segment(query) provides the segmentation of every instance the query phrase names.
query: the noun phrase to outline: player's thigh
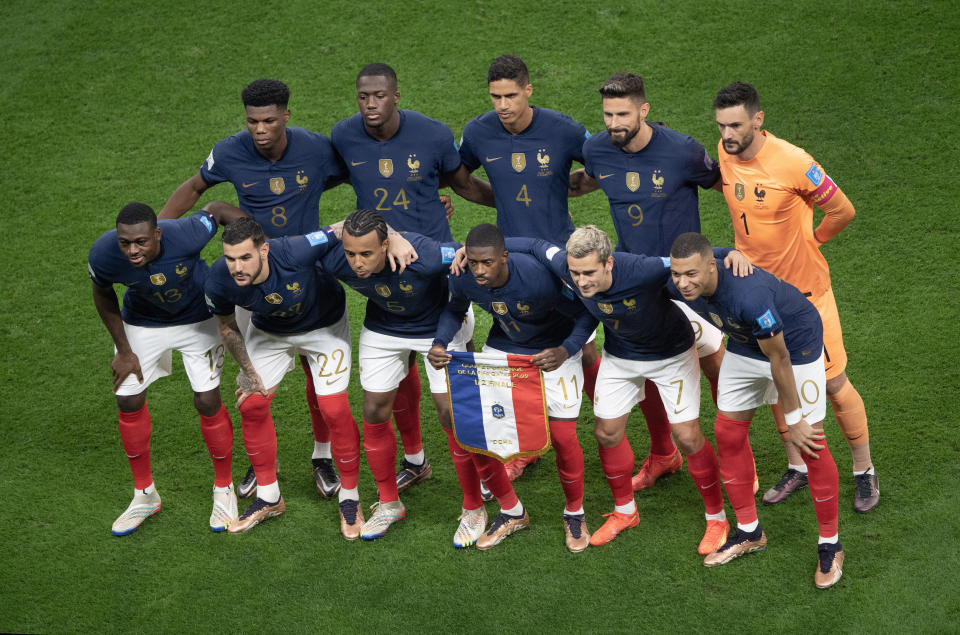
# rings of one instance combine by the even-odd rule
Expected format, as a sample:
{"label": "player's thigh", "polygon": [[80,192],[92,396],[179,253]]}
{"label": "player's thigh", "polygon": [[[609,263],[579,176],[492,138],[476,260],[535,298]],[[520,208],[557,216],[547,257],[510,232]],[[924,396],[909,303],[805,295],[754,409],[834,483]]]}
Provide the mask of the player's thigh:
{"label": "player's thigh", "polygon": [[159,378],[167,376],[172,372],[172,351],[168,337],[171,327],[142,327],[123,323],[124,330],[132,351],[137,356],[143,378],[142,384],[135,374],[127,375],[116,392],[116,396],[127,396],[140,394]]}
{"label": "player's thigh", "polygon": [[847,354],[843,343],[841,323],[834,295],[831,287],[823,295],[810,299],[820,314],[823,324],[824,358],[826,378],[831,380],[844,372],[847,364]]}
{"label": "player's thigh", "polygon": [[670,423],[678,423],[698,418],[700,401],[700,379],[699,364],[696,347],[694,346],[683,353],[666,359],[653,362],[645,362],[644,375],[656,384]]}
{"label": "player's thigh", "polygon": [[717,352],[722,347],[723,341],[723,332],[713,324],[701,317],[684,302],[673,300],[681,309],[689,321],[693,330],[695,340],[694,344],[696,348],[698,357],[705,357]]}
{"label": "player's thigh", "polygon": [[408,372],[409,351],[414,350],[410,344],[413,340],[382,334],[363,327],[358,344],[359,371],[361,384],[365,391],[383,393],[395,390]]}
{"label": "player's thigh", "polygon": [[292,335],[275,334],[260,330],[251,323],[247,329],[245,337],[246,350],[254,369],[260,377],[264,387],[269,388],[277,386],[286,374],[291,370],[296,354],[296,345],[291,341]]}
{"label": "player's thigh", "polygon": [[823,359],[818,359],[813,362],[806,364],[794,365],[793,370],[798,394],[800,398],[801,416],[807,423],[812,424],[824,420],[826,413],[826,377]]}
{"label": "player's thigh", "polygon": [[[421,354],[424,358],[424,367],[429,383],[430,391],[433,395],[444,394],[448,392],[448,387],[446,375],[446,368],[436,369],[426,360],[427,353],[432,346],[432,338],[422,338],[420,339],[409,340],[411,348]],[[463,352],[466,351],[466,343],[468,339],[459,340],[456,338],[448,345],[447,350]]]}
{"label": "player's thigh", "polygon": [[194,392],[206,392],[219,386],[224,358],[224,346],[220,339],[216,319],[211,318],[199,323],[177,327],[172,334],[173,348],[181,353],[185,370]]}
{"label": "player's thigh", "polygon": [[298,336],[295,340],[300,352],[307,356],[313,374],[315,390],[318,395],[329,395],[345,391],[349,384],[351,364],[351,345],[348,316],[346,310],[342,317],[334,324]]}
{"label": "player's thigh", "polygon": [[733,353],[728,350],[725,354],[719,373],[717,404],[718,410],[726,412],[737,412],[751,410],[764,404],[776,403],[778,395],[772,379],[769,361],[756,359]]}
{"label": "player's thigh", "polygon": [[615,419],[630,412],[635,405],[644,398],[644,385],[645,379],[640,367],[641,362],[619,358],[604,350],[601,359],[596,381],[593,407],[596,418]]}

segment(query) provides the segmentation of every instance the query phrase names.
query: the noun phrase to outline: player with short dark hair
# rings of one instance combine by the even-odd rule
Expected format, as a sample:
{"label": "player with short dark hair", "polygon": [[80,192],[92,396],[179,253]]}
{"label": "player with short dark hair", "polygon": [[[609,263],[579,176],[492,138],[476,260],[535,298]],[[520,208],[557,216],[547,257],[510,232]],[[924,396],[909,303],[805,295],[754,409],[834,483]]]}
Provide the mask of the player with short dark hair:
{"label": "player with short dark hair", "polygon": [[669,292],[705,318],[722,327],[729,337],[728,350],[721,367],[715,430],[722,480],[737,517],[738,530],[718,549],[703,560],[706,566],[722,565],[735,558],[765,548],[767,539],[759,525],[753,488],[754,464],[748,436],[750,422],[757,406],[782,401],[790,442],[797,447],[809,471],[809,484],[819,527],[818,564],[815,574],[816,587],[825,588],[834,585],[841,577],[844,554],[838,538],[838,471],[823,434],[822,423],[826,412],[824,357],[821,319],[816,309],[795,287],[759,268],[747,277],[733,277],[715,257],[708,240],[697,232],[679,235],[671,251]]}
{"label": "player with short dark hair", "polygon": [[[810,154],[763,129],[764,116],[755,87],[742,82],[734,82],[719,91],[714,101],[716,120],[721,136],[718,147],[723,184],[722,190],[730,211],[737,246],[756,264],[800,289],[819,311],[823,321],[827,396],[831,402],[837,422],[852,452],[855,490],[854,509],[862,513],[873,509],[879,502],[878,480],[871,458],[867,417],[863,400],[846,376],[847,355],[843,343],[841,325],[826,260],[819,247],[840,233],[856,215],[852,203]],[[807,469],[790,440],[780,407],[774,407],[774,413],[788,457],[788,469],[779,482],[764,495],[764,503],[778,503],[807,483]],[[824,218],[813,228],[813,205],[823,209]]]}
{"label": "player with short dark hair", "polygon": [[[688,460],[689,471],[705,504],[706,529],[697,549],[702,556],[714,552],[726,539],[729,527],[724,511],[716,454],[699,427],[699,369],[693,333],[682,310],[665,296],[664,289],[668,276],[667,259],[619,252],[614,254],[608,236],[593,225],[578,228],[567,241],[565,250],[542,240],[508,239],[507,247],[531,253],[568,287],[573,288],[586,308],[604,327],[605,339],[594,401],[595,431],[603,470],[614,498],[615,507],[605,524],[592,535],[591,544],[597,546],[611,542],[621,531],[638,526],[639,518],[630,477],[635,456],[624,431],[633,406],[645,397],[646,386],[653,382],[670,421],[671,431]],[[730,258],[731,265],[749,267],[737,254],[725,249],[719,255]]]}
{"label": "player with short dark hair", "polygon": [[[583,163],[582,147],[589,134],[584,126],[566,115],[544,108],[532,106],[529,102],[533,89],[527,67],[521,59],[512,55],[500,55],[490,64],[487,77],[489,94],[494,109],[473,119],[465,126],[460,146],[460,155],[467,170],[484,169],[495,194],[498,227],[505,237],[542,238],[562,245],[575,229],[567,205],[569,176],[573,161]],[[583,350],[584,390],[591,400],[599,361],[592,338]],[[535,456],[515,459],[507,464],[508,473],[514,479],[521,474],[526,464],[536,460]]]}
{"label": "player with short dark hair", "polygon": [[[357,198],[356,208],[374,210],[397,230],[415,232],[439,242],[452,242],[446,209],[439,194],[439,188],[449,185],[463,198],[492,207],[494,202],[490,185],[471,176],[461,162],[452,133],[446,125],[415,111],[398,109],[400,95],[395,71],[388,64],[372,63],[360,70],[355,82],[358,113],[335,124],[331,133],[332,142],[345,163]],[[414,467],[397,473],[398,482],[415,478],[427,469],[420,428],[420,406],[421,388],[414,355],[410,360],[409,372],[399,386],[393,413],[403,443],[405,460]],[[473,322],[471,310],[469,331],[472,335]]]}
{"label": "player with short dark hair", "polygon": [[[270,238],[306,234],[320,229],[318,204],[324,190],[346,180],[346,170],[326,136],[287,124],[290,117],[288,106],[291,91],[282,81],[258,78],[240,92],[246,115],[246,129],[216,143],[199,171],[175,190],[160,212],[160,218],[177,218],[192,207],[208,188],[225,181],[232,183],[237,193],[240,208],[256,219]],[[315,399],[314,381],[304,357],[300,361],[306,377],[306,393],[314,436],[314,448],[312,459],[313,476],[318,493],[325,498],[332,497],[340,487],[340,480],[332,460],[330,434],[323,417],[322,408]],[[252,466],[237,489],[241,498],[254,495],[257,483]],[[243,329],[249,321],[249,316],[242,308],[236,315]]]}
{"label": "player with short dark hair", "polygon": [[[482,224],[470,230],[465,243],[466,258],[469,270],[462,275],[449,277],[450,300],[441,316],[428,358],[435,369],[443,369],[452,357],[445,351],[460,326],[470,301],[475,302],[494,318],[483,352],[502,352],[532,356],[532,362],[541,369],[549,420],[550,440],[556,452],[556,462],[566,502],[563,514],[567,548],[574,553],[585,550],[590,538],[583,511],[583,453],[576,435],[576,423],[581,403],[583,374],[580,361],[581,351],[595,324],[571,292],[542,265],[527,254],[507,254],[501,233],[494,225]],[[501,512],[488,529],[477,541],[477,549],[489,549],[514,532],[529,526],[529,515],[515,494],[502,464],[494,458],[476,454],[477,465],[485,482],[500,504]]]}
{"label": "player with short dark hair", "polygon": [[[601,188],[607,196],[618,239],[615,251],[666,257],[675,236],[687,231],[699,231],[698,188],[713,188],[719,179],[719,170],[702,146],[692,138],[672,130],[662,123],[646,121],[650,109],[642,76],[620,71],[608,77],[600,88],[606,130],[595,135],[583,145],[585,169],[572,173],[570,181],[571,195],[579,195]],[[650,487],[661,475],[674,472],[682,467],[682,458],[671,438],[666,414],[655,394],[657,389],[651,381],[646,387],[647,398],[640,403],[650,435],[652,449],[632,482],[636,491]],[[694,330],[701,369],[708,380],[715,401],[717,376],[723,354],[722,333],[710,323],[703,321],[680,303]]]}
{"label": "player with short dark hair", "polygon": [[[209,524],[212,531],[225,531],[237,517],[237,502],[231,475],[233,427],[218,390],[224,353],[213,318],[203,302],[203,286],[209,268],[199,254],[217,231],[217,225],[233,221],[241,212],[224,203],[213,202],[187,219],[158,221],[153,210],[145,203],[131,202],[118,213],[114,230],[104,233],[90,249],[88,266],[95,306],[114,343],[113,383],[119,414],[119,432],[134,477],[135,493],[129,508],[113,523],[112,534],[119,536],[130,534],[148,517],[160,511],[161,500],[154,483],[150,459],[151,418],[146,403],[146,390],[156,379],[171,374],[171,351],[179,350],[194,394],[194,405],[200,416],[202,434],[214,465],[214,502]],[[122,284],[126,287],[121,311],[113,284]]]}
{"label": "player with short dark hair", "polygon": [[[391,524],[404,517],[405,509],[399,495],[408,487],[431,476],[432,469],[426,458],[424,470],[404,459],[399,480],[396,475],[396,441],[390,419],[398,387],[407,374],[409,354],[426,354],[431,346],[439,317],[447,301],[447,272],[459,243],[440,243],[409,231],[404,236],[417,251],[418,259],[401,272],[391,271],[386,260],[390,242],[385,221],[373,210],[358,210],[346,218],[343,227],[342,244],[321,258],[321,266],[368,299],[363,328],[359,338],[360,379],[364,392],[363,436],[365,453],[379,490],[379,503],[373,515],[361,528],[362,537],[370,540],[382,537]],[[452,542],[457,547],[464,548],[474,544],[485,528],[486,514],[481,500],[479,476],[470,454],[458,447],[451,428],[450,405],[444,373],[428,365],[427,373],[438,419],[448,438],[448,446],[463,492],[462,514]],[[465,351],[466,336],[462,328],[450,348]]]}

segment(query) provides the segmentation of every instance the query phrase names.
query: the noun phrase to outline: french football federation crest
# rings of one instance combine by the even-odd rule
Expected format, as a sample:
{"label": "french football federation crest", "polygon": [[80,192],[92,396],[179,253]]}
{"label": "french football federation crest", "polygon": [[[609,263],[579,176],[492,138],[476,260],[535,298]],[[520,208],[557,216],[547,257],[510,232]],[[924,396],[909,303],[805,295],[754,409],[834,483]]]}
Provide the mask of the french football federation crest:
{"label": "french football federation crest", "polygon": [[517,302],[516,306],[518,310],[522,314],[528,313],[530,308],[529,305],[524,304],[521,302]]}
{"label": "french football federation crest", "polygon": [[712,312],[709,313],[710,317],[717,327],[722,329],[723,325],[723,323],[720,317],[716,314]]}
{"label": "french football federation crest", "polygon": [[277,293],[272,293],[265,297],[266,301],[272,304],[282,304],[283,300],[282,296]]}
{"label": "french football federation crest", "polygon": [[611,314],[613,310],[612,304],[602,302],[598,303],[598,307],[603,313],[607,314]]}
{"label": "french football federation crest", "polygon": [[292,291],[295,296],[301,294],[303,290],[298,282],[294,282],[286,285],[286,288],[291,291]]}
{"label": "french football federation crest", "polygon": [[743,327],[734,321],[729,317],[727,319],[727,324],[732,328],[736,329],[740,329]]}
{"label": "french football federation crest", "polygon": [[626,186],[631,192],[635,192],[639,187],[640,183],[639,174],[638,172],[626,172]]}
{"label": "french football federation crest", "polygon": [[387,298],[385,297],[390,297],[391,293],[390,289],[387,285],[379,284],[375,286],[376,293],[382,297]]}
{"label": "french football federation crest", "polygon": [[166,279],[164,273],[151,274],[150,279],[151,283],[157,286],[161,286],[166,283]]}
{"label": "french football federation crest", "polygon": [[495,312],[500,315],[506,315],[508,310],[506,304],[502,302],[492,302],[492,307]]}
{"label": "french football federation crest", "polygon": [[548,176],[552,174],[550,170],[550,157],[545,148],[540,148],[537,153],[536,157],[538,162],[539,167],[538,174],[541,176]]}
{"label": "french football federation crest", "polygon": [[298,170],[296,177],[296,181],[301,192],[306,189],[309,181],[309,177],[307,176],[303,170]]}
{"label": "french football federation crest", "polygon": [[398,284],[399,289],[406,294],[411,294],[413,291],[413,285],[407,282],[400,280]]}
{"label": "french football federation crest", "polygon": [[379,171],[383,177],[388,178],[392,177],[393,171],[393,164],[392,159],[389,158],[385,159],[379,159]]}
{"label": "french football federation crest", "polygon": [[525,153],[512,153],[511,158],[511,164],[513,168],[517,173],[522,172],[526,166]]}
{"label": "french football federation crest", "polygon": [[419,178],[419,170],[421,163],[416,157],[416,154],[409,154],[407,162],[407,166],[409,170],[409,179],[415,179]]}
{"label": "french football federation crest", "polygon": [[745,196],[745,187],[743,183],[736,183],[734,190],[735,196],[738,201],[742,201]]}
{"label": "french football federation crest", "polygon": [[272,177],[269,182],[269,186],[271,190],[274,194],[279,195],[283,194],[285,190],[285,185],[283,177]]}
{"label": "french football federation crest", "polygon": [[499,404],[493,404],[491,407],[491,411],[492,415],[496,418],[501,419],[505,417],[505,410],[503,406]]}
{"label": "french football federation crest", "polygon": [[182,277],[185,276],[188,272],[188,267],[181,264],[178,264],[175,269],[177,275]]}
{"label": "french football federation crest", "polygon": [[652,174],[651,179],[654,186],[654,193],[662,193],[663,186],[664,182],[664,178],[660,169],[655,169]]}
{"label": "french football federation crest", "polygon": [[629,310],[634,310],[636,307],[636,299],[630,298],[632,299],[627,299],[623,300],[623,305]]}

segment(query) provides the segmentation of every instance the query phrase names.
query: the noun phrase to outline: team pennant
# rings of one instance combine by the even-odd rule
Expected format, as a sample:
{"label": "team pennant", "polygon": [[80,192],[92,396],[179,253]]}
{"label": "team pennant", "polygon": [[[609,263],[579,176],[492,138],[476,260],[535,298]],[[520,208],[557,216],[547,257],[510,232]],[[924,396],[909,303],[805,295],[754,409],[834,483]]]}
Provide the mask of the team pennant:
{"label": "team pennant", "polygon": [[495,353],[473,353],[451,352],[453,358],[447,368],[447,377],[455,437],[460,445],[468,450],[496,457],[504,461],[520,456],[542,455],[550,446],[546,404],[540,370],[530,362],[530,356]]}

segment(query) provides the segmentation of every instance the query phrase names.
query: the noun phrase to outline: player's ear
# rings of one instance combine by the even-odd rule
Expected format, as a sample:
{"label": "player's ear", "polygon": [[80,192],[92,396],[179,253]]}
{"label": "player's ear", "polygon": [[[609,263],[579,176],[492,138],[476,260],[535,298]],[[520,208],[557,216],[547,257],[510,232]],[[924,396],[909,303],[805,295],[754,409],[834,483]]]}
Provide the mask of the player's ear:
{"label": "player's ear", "polygon": [[394,92],[394,104],[396,104],[400,101],[401,95],[399,91],[398,90]]}
{"label": "player's ear", "polygon": [[648,102],[644,102],[640,108],[640,113],[641,117],[646,118],[651,110],[651,106]]}
{"label": "player's ear", "polygon": [[529,100],[533,93],[533,87],[531,83],[528,83],[524,89],[524,92]]}
{"label": "player's ear", "polygon": [[753,116],[753,124],[755,128],[760,129],[763,127],[764,119],[764,111],[760,110]]}
{"label": "player's ear", "polygon": [[269,243],[268,241],[264,241],[259,250],[262,258],[266,258],[268,256],[269,250]]}

